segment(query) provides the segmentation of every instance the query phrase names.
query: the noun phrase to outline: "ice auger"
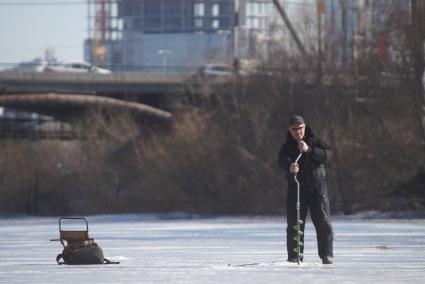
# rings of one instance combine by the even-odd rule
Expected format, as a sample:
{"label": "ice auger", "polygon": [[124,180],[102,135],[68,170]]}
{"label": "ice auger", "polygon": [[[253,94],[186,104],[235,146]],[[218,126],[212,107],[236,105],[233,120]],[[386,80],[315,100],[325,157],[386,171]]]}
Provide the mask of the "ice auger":
{"label": "ice auger", "polygon": [[[302,256],[301,251],[301,246],[302,248],[303,244],[301,241],[301,236],[303,233],[301,230],[301,226],[303,222],[300,218],[300,184],[297,178],[297,173],[294,173],[294,180],[297,186],[297,201],[296,205],[297,215],[296,226],[295,224],[294,228],[296,231],[296,235],[294,239],[296,242],[296,248],[293,250],[296,252],[297,256],[297,264],[300,265]],[[302,155],[302,151],[298,156],[294,163],[297,164]]]}

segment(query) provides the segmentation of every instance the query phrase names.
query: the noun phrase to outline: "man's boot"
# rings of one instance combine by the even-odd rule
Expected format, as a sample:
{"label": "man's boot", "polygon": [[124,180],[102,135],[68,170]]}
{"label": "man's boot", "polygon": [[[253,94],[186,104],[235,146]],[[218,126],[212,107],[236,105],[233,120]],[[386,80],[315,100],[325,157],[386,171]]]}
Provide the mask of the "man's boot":
{"label": "man's boot", "polygon": [[322,264],[333,264],[333,261],[332,257],[328,256],[326,256],[322,258]]}

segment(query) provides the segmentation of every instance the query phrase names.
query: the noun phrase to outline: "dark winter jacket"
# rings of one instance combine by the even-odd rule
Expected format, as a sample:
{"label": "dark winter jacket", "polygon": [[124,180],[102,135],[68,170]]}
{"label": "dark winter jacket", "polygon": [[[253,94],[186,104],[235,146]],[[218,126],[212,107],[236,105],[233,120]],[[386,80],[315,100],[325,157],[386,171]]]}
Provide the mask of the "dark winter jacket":
{"label": "dark winter jacket", "polygon": [[[305,131],[305,135],[303,141],[306,142],[309,147],[309,151],[303,154],[300,160],[299,159],[300,170],[298,174],[298,179],[302,185],[312,185],[315,183],[322,183],[325,179],[326,173],[324,165],[329,161],[332,155],[332,151],[329,146],[324,143],[315,132],[314,130],[307,125]],[[289,169],[291,164],[295,161],[299,154],[298,144],[288,131],[286,142],[282,146],[279,152],[278,163],[280,167],[287,173],[287,181],[293,181]]]}

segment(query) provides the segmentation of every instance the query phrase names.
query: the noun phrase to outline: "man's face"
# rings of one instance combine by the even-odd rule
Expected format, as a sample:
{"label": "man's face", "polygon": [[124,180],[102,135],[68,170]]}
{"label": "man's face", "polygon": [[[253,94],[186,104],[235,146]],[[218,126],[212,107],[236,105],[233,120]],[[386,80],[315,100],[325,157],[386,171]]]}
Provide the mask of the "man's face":
{"label": "man's face", "polygon": [[298,141],[302,140],[305,134],[305,124],[303,123],[301,124],[294,124],[289,127],[289,131],[292,137],[297,141]]}

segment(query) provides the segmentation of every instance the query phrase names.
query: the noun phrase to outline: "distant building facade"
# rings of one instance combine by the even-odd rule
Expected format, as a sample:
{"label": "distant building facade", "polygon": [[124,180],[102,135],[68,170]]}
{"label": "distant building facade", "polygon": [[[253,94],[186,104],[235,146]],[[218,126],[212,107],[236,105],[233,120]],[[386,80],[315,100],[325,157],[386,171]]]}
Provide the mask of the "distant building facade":
{"label": "distant building facade", "polygon": [[208,62],[232,63],[235,57],[254,59],[267,56],[268,50],[275,40],[276,25],[283,26],[282,22],[275,10],[271,0],[239,0],[239,14],[235,13],[235,0],[136,0],[88,0],[89,24],[89,37],[85,43],[85,60],[97,64],[105,66],[116,71],[164,71],[168,72],[181,71],[203,65]]}
{"label": "distant building facade", "polygon": [[401,18],[404,25],[407,25],[410,15],[410,1],[402,0],[323,0],[325,6],[324,19],[324,47],[328,52],[328,56],[332,57],[336,64],[350,63],[365,56],[369,53],[373,52],[378,55],[381,62],[385,63],[392,57],[391,44],[391,29],[390,25],[394,18],[394,13],[398,13]]}

